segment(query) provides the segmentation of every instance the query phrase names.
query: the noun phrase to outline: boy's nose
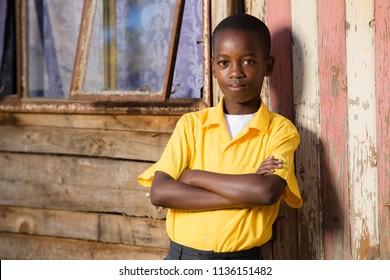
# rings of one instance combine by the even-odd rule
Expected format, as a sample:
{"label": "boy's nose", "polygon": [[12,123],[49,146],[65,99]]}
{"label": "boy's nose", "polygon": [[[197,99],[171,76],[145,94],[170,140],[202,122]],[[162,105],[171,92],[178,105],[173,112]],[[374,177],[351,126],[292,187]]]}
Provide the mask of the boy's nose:
{"label": "boy's nose", "polygon": [[230,74],[230,78],[241,78],[245,75],[244,74],[242,70],[241,64],[233,64],[231,68]]}

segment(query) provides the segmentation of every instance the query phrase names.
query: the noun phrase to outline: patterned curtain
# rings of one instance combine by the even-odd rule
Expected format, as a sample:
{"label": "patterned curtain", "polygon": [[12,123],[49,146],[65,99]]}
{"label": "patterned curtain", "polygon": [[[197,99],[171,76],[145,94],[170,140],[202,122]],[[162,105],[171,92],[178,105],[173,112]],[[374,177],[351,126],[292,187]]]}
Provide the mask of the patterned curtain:
{"label": "patterned curtain", "polygon": [[29,91],[28,95],[31,97],[67,98],[69,92],[73,68],[73,64],[77,43],[83,5],[83,1],[43,0],[27,0],[28,10],[28,32],[29,36],[28,41],[28,85]]}
{"label": "patterned curtain", "polygon": [[[117,89],[123,91],[141,89],[160,90],[162,87],[176,0],[151,0],[145,1],[123,0],[116,0]],[[28,5],[29,27],[29,97],[67,98],[69,92],[81,16],[83,1],[41,0],[29,0]],[[186,0],[174,75],[172,97],[200,97],[203,80],[202,53],[202,1]],[[102,1],[98,1],[98,10],[96,14],[90,53],[84,87],[84,91],[98,92],[104,89],[104,74]]]}
{"label": "patterned curtain", "polygon": [[15,25],[15,5],[13,0],[7,0],[9,1],[2,0],[0,3],[0,96],[4,96],[14,94],[16,93],[16,56]]}
{"label": "patterned curtain", "polygon": [[194,0],[186,0],[185,5],[182,28],[181,29],[178,51],[173,82],[173,88],[176,85],[180,85],[171,97],[176,98],[200,98],[203,84],[202,43],[202,1]]}

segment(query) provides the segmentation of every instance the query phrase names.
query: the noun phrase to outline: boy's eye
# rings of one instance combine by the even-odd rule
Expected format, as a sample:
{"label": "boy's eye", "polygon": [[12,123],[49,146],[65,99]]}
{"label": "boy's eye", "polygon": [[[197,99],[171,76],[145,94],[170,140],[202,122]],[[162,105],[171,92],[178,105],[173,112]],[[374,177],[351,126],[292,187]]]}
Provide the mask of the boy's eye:
{"label": "boy's eye", "polygon": [[219,61],[217,64],[220,66],[227,66],[228,62],[226,61]]}
{"label": "boy's eye", "polygon": [[255,63],[253,60],[244,60],[243,63],[245,65],[251,65]]}

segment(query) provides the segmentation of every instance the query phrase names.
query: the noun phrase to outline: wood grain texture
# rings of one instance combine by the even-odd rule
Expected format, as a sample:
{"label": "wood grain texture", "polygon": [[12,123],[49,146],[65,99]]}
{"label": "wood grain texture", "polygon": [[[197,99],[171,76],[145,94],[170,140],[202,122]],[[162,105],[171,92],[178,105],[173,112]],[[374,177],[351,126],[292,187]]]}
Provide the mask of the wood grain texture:
{"label": "wood grain texture", "polygon": [[166,233],[164,220],[153,220],[146,218],[139,218],[113,214],[69,211],[55,210],[34,208],[14,207],[0,206],[0,232],[4,232],[26,234],[83,240],[102,242],[115,243],[160,248],[168,248],[169,240]]}
{"label": "wood grain texture", "polygon": [[376,31],[375,35],[376,53],[376,107],[377,105],[376,116],[377,144],[378,154],[378,204],[379,226],[380,259],[390,260],[390,168],[390,110],[390,85],[389,81],[390,73],[390,3],[386,0],[375,0],[375,25]]}
{"label": "wood grain texture", "polygon": [[[292,26],[290,1],[276,0],[266,0],[267,16],[267,24],[271,33],[271,53],[275,58],[275,64],[273,73],[269,78],[269,91],[271,110],[277,112],[293,121],[294,119],[293,93],[292,52],[292,35],[291,30]],[[275,224],[275,237],[273,243],[273,254],[275,259],[298,259],[298,238],[297,211],[289,207],[285,204],[281,204],[279,216]]]}
{"label": "wood grain texture", "polygon": [[266,0],[267,14],[267,24],[271,34],[271,53],[275,58],[275,63],[273,72],[269,79],[270,109],[294,121],[295,112],[294,111],[293,79],[292,50],[292,30],[291,7],[291,2],[283,0]]}
{"label": "wood grain texture", "polygon": [[302,208],[298,212],[298,218],[297,222],[298,226],[299,254],[299,259],[323,259],[322,206],[322,202],[320,184],[320,168],[321,164],[319,154],[319,135],[320,117],[318,113],[320,109],[319,87],[318,70],[312,70],[318,68],[318,38],[317,5],[315,1],[307,1],[303,10],[299,0],[291,0],[292,16],[293,58],[294,92],[295,122],[300,135],[301,141],[296,154],[296,174],[304,203]]}
{"label": "wood grain texture", "polygon": [[349,207],[348,178],[348,146],[347,87],[346,64],[346,53],[345,6],[344,1],[332,0],[318,0],[319,67],[320,91],[321,111],[320,109],[321,123],[320,136],[322,148],[321,161],[321,183],[323,192],[324,240],[325,251],[324,255],[325,259],[347,259],[351,258],[350,233],[349,223],[350,219]]}
{"label": "wood grain texture", "polygon": [[73,155],[99,157],[104,157],[150,161],[157,161],[162,153],[171,134],[162,133],[121,131],[113,131],[90,129],[58,128],[44,127],[28,127],[6,126],[0,126],[0,133],[2,136],[0,139],[0,150],[14,152]]}
{"label": "wood grain texture", "polygon": [[23,234],[0,233],[0,258],[16,260],[20,259],[25,260],[161,260],[167,255],[167,249],[155,248],[148,247],[106,243],[86,241],[70,239],[49,237],[38,236]]}
{"label": "wood grain texture", "polygon": [[105,188],[129,190],[147,191],[148,189],[141,186],[136,182],[136,177],[153,164],[150,163],[111,159],[89,158],[74,156],[61,156],[33,154],[6,153],[0,152],[0,178],[5,179],[23,181],[40,184],[63,184],[79,186],[91,186]]}
{"label": "wood grain texture", "polygon": [[377,174],[376,125],[375,116],[376,112],[375,101],[375,65],[374,26],[372,22],[374,15],[374,0],[366,0],[364,5],[360,2],[346,0],[346,19],[347,23],[346,30],[347,66],[348,88],[348,137],[349,165],[350,217],[352,259],[377,259],[379,255],[379,240],[377,206]]}
{"label": "wood grain texture", "polygon": [[67,115],[61,114],[54,114],[10,113],[0,112],[0,125],[25,126],[43,127],[64,128],[94,129],[109,130],[134,131],[168,133],[172,133],[179,118],[178,116],[162,116],[140,115],[83,115],[71,114]]}

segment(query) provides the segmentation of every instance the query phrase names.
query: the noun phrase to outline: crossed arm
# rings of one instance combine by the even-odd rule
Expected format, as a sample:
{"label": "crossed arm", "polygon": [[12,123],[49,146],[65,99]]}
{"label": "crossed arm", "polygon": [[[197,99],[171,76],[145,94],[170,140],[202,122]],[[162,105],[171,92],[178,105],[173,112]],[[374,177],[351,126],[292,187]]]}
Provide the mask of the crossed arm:
{"label": "crossed arm", "polygon": [[270,205],[277,202],[284,190],[286,183],[281,177],[273,174],[275,168],[282,168],[281,161],[270,157],[263,162],[255,174],[232,175],[215,173],[201,170],[185,170],[178,181],[174,180],[171,176],[163,172],[156,172],[152,185],[150,195],[151,203],[155,206],[174,209],[189,210],[201,210],[224,209],[251,207],[257,205]]}

